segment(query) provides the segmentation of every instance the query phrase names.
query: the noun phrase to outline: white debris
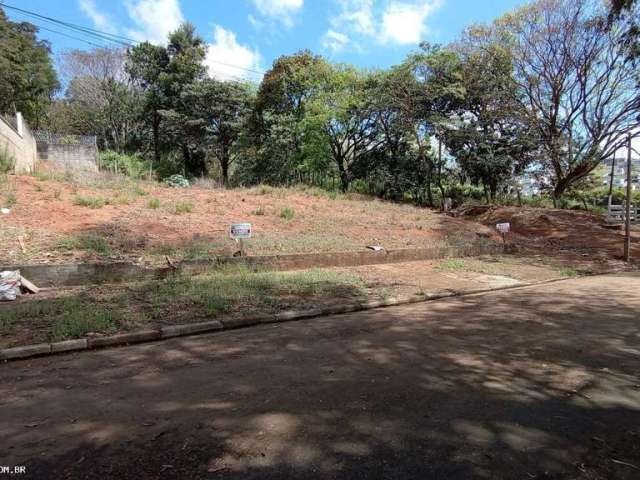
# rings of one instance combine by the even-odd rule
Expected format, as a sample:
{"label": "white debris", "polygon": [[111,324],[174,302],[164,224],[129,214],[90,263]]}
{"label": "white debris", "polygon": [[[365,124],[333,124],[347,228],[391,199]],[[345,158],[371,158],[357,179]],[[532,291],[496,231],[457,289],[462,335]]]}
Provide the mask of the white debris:
{"label": "white debris", "polygon": [[14,271],[4,271],[0,272],[0,301],[10,301],[15,300],[20,293],[21,280],[20,270]]}

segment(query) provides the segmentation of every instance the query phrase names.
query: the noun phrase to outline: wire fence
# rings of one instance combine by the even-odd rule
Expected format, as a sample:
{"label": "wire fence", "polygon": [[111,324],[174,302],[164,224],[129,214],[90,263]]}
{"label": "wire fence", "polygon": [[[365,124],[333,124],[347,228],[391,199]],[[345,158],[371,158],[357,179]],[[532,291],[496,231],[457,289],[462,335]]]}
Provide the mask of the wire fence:
{"label": "wire fence", "polygon": [[80,135],[58,134],[43,130],[38,130],[34,132],[34,136],[37,142],[55,145],[82,145],[95,146],[97,141],[96,135]]}
{"label": "wire fence", "polygon": [[15,116],[16,115],[12,115],[0,113],[0,118],[7,124],[17,132],[18,129],[17,124],[17,120]]}

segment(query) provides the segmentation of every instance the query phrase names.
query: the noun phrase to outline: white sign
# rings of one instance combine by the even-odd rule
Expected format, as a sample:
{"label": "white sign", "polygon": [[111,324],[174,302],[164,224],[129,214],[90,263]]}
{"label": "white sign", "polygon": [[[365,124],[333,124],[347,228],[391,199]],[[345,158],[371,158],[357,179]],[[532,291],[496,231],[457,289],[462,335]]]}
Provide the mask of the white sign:
{"label": "white sign", "polygon": [[506,222],[508,223],[500,223],[496,224],[496,230],[502,234],[505,234],[510,232],[510,223]]}
{"label": "white sign", "polygon": [[239,223],[230,225],[229,234],[231,238],[236,240],[247,239],[251,238],[251,223]]}

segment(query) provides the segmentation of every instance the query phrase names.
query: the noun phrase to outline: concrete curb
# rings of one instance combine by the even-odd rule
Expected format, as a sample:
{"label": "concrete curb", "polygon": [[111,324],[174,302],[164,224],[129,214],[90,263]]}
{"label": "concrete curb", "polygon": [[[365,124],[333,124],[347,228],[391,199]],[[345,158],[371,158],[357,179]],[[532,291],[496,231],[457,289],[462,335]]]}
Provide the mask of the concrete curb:
{"label": "concrete curb", "polygon": [[[264,323],[278,323],[338,314],[430,301],[453,297],[471,296],[485,293],[529,287],[569,280],[573,278],[558,277],[541,281],[498,287],[432,294],[416,295],[364,301],[307,310],[291,310],[265,316],[215,320],[190,324],[183,324],[100,337],[70,340],[52,343],[31,345],[0,349],[0,361],[17,360],[40,356],[72,352],[155,341],[171,338],[247,327]],[[596,275],[618,273],[618,271],[601,273]]]}

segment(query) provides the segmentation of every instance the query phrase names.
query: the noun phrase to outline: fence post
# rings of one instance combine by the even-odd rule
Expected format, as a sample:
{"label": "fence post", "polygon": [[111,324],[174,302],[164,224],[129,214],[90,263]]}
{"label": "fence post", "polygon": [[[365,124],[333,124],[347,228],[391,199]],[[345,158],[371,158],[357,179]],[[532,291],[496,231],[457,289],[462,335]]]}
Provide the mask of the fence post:
{"label": "fence post", "polygon": [[24,137],[24,121],[21,112],[16,112],[15,116],[16,118],[16,129],[18,134],[22,137]]}
{"label": "fence post", "polygon": [[626,195],[625,218],[625,232],[624,255],[624,260],[628,263],[630,260],[630,254],[631,240],[630,225],[631,203],[632,199],[631,158],[631,152],[632,148],[631,141],[631,134],[628,134],[627,139],[627,158],[626,181]]}

